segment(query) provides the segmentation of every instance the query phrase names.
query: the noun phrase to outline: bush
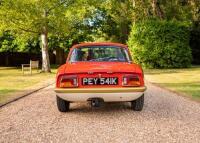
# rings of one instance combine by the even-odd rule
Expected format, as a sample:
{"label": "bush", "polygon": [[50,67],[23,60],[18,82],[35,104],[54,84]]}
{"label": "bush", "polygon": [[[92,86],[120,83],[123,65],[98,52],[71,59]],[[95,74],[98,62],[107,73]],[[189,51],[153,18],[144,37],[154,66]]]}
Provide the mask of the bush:
{"label": "bush", "polygon": [[145,67],[150,68],[175,68],[190,67],[192,58],[191,54],[191,50],[189,46],[189,37],[190,37],[189,33],[190,33],[188,28],[184,25],[174,21],[165,21],[153,20],[150,20],[139,23],[133,25],[131,33],[129,37],[128,44],[135,62],[140,64]]}

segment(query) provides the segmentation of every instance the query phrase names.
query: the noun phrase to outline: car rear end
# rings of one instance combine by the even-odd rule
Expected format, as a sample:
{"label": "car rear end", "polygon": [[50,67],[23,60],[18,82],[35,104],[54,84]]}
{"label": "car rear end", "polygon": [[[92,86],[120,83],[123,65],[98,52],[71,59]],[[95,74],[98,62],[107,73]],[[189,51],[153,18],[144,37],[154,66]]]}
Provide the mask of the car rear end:
{"label": "car rear end", "polygon": [[95,98],[98,98],[105,102],[131,101],[136,99],[143,95],[144,91],[145,91],[146,87],[144,86],[143,75],[139,73],[107,73],[98,72],[94,73],[87,73],[67,74],[59,75],[57,79],[57,87],[55,90],[57,94],[60,98],[64,99],[70,102],[82,102],[89,101]]}
{"label": "car rear end", "polygon": [[61,67],[58,71],[56,81],[56,87],[55,91],[57,95],[57,101],[58,109],[63,112],[69,110],[69,102],[83,102],[90,101],[92,106],[97,106],[101,102],[120,102],[131,101],[133,109],[138,111],[142,110],[143,105],[144,101],[144,92],[146,88],[144,84],[144,77],[142,69],[139,65],[135,64],[131,61],[131,57],[128,49],[125,45],[119,44],[113,44],[97,43],[99,44],[77,45],[71,49],[66,64]]}

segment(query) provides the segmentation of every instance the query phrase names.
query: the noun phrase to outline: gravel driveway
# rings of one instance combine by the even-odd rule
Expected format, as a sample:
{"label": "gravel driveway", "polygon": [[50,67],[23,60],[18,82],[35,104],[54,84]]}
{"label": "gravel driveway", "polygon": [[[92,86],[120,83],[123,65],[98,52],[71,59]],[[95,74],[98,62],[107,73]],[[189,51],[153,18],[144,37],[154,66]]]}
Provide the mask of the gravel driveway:
{"label": "gravel driveway", "polygon": [[71,112],[67,113],[61,113],[57,111],[55,96],[53,89],[53,86],[48,87],[40,91],[4,107],[0,109],[0,142],[73,142],[100,142],[98,143],[107,142],[152,142],[181,142],[194,143],[200,142],[200,103],[194,102],[159,88],[152,85],[148,85],[148,89],[146,93],[144,110],[141,112],[135,112],[129,109],[129,103],[115,103],[105,104],[103,107],[96,109],[91,108],[87,103],[73,103],[71,107]]}

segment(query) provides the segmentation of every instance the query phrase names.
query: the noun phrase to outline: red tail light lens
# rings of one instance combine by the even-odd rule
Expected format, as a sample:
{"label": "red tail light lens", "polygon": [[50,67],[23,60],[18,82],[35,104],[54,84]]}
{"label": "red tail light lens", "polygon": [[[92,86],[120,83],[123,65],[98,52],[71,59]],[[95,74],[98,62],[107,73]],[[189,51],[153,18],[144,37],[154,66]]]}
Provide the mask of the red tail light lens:
{"label": "red tail light lens", "polygon": [[141,85],[140,80],[138,75],[125,75],[123,78],[122,85],[124,86],[128,86],[137,87]]}
{"label": "red tail light lens", "polygon": [[76,75],[65,75],[61,77],[59,87],[62,88],[79,87],[78,86],[78,79]]}

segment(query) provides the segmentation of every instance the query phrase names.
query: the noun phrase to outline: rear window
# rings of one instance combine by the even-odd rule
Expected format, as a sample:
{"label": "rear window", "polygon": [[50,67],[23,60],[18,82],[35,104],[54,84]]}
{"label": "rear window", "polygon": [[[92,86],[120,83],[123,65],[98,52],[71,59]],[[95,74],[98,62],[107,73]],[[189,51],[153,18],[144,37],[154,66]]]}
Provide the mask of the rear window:
{"label": "rear window", "polygon": [[85,47],[85,46],[83,47],[75,48],[72,52],[70,59],[71,62],[79,62],[83,61],[94,62],[129,62],[130,60],[130,58],[127,49],[121,47],[115,46],[89,46]]}

